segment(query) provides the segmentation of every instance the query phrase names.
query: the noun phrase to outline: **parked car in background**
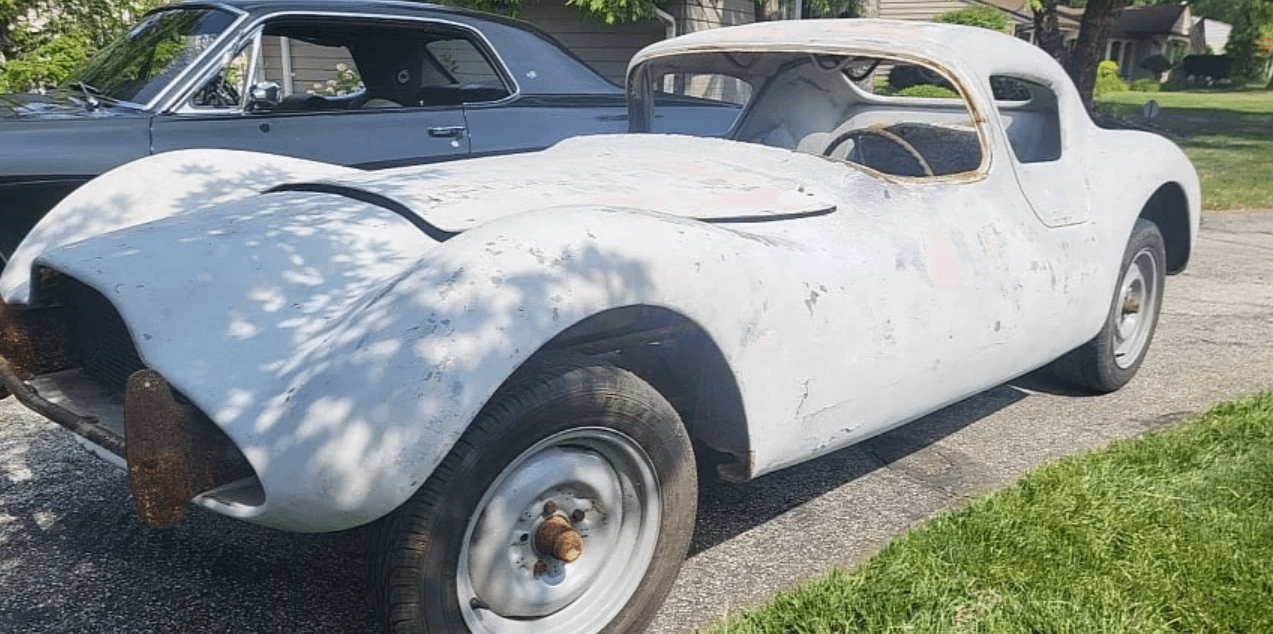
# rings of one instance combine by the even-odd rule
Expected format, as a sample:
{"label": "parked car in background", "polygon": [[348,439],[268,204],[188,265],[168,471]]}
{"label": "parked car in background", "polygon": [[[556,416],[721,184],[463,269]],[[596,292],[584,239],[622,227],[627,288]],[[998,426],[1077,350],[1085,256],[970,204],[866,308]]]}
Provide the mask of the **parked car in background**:
{"label": "parked car in background", "polygon": [[[1199,225],[1198,177],[1180,150],[1159,135],[1097,129],[1065,72],[1040,48],[979,27],[864,20],[774,21],[694,33],[649,46],[633,59],[628,75],[633,134],[574,137],[539,152],[365,172],[331,164],[238,151],[188,150],[129,162],[72,193],[31,232],[0,279],[0,379],[23,403],[71,429],[90,450],[127,471],[139,515],[152,526],[175,523],[191,505],[277,529],[312,532],[368,526],[371,591],[387,629],[397,632],[545,633],[640,632],[671,587],[694,533],[699,470],[731,480],[750,479],[850,445],[1050,363],[1063,380],[1094,392],[1112,392],[1133,379],[1152,342],[1168,275],[1186,268]],[[670,94],[740,105],[724,139],[658,134]],[[883,73],[916,64],[950,85],[919,97],[884,92]]]}
{"label": "parked car in background", "polygon": [[[220,148],[266,152],[365,168],[379,168],[543,148],[571,135],[627,131],[627,112],[623,92],[543,33],[526,24],[495,16],[414,2],[305,0],[229,0],[171,5],[150,13],[129,33],[100,53],[63,89],[47,93],[0,96],[0,256],[7,261],[17,243],[43,214],[76,187],[109,169],[139,157],[183,148]],[[723,131],[734,116],[713,105],[685,99],[668,124],[687,132]]]}

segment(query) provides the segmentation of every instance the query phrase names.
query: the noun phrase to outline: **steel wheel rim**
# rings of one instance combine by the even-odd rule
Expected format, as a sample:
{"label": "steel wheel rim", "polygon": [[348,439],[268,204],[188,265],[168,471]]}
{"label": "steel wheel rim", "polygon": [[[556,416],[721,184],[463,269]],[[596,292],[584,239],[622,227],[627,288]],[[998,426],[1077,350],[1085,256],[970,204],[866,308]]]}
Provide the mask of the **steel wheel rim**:
{"label": "steel wheel rim", "polygon": [[[573,634],[599,631],[621,611],[637,590],[657,548],[661,503],[657,475],[649,456],[633,439],[612,429],[588,427],[561,432],[536,443],[506,467],[486,490],[467,526],[459,557],[455,588],[460,611],[470,632],[495,634]],[[545,523],[544,504],[551,499],[556,507],[553,516],[570,518],[576,511],[583,511],[583,519],[569,522],[582,538],[583,555],[568,564],[535,548],[535,539]],[[536,560],[546,564],[543,574],[537,573]]]}
{"label": "steel wheel rim", "polygon": [[1158,261],[1151,249],[1145,248],[1136,253],[1122,279],[1114,317],[1114,362],[1120,369],[1127,369],[1135,365],[1140,359],[1149,342],[1155,320],[1158,303]]}

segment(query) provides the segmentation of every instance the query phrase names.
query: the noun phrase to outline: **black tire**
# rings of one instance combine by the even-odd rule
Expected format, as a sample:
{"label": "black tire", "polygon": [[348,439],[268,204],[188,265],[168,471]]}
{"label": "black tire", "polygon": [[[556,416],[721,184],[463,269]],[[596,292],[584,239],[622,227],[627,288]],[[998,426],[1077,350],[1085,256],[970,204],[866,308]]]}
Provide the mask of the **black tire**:
{"label": "black tire", "polygon": [[1094,393],[1108,393],[1120,389],[1135,376],[1151,343],[1160,312],[1164,286],[1166,258],[1164,240],[1157,226],[1152,221],[1137,219],[1122,260],[1119,276],[1104,326],[1096,337],[1055,362],[1052,367],[1054,375],[1066,384]]}
{"label": "black tire", "polygon": [[[636,376],[618,368],[574,360],[566,363],[540,364],[519,373],[495,395],[430,478],[409,501],[368,530],[372,598],[390,632],[402,634],[470,632],[560,634],[639,632],[648,623],[670,590],[688,549],[696,515],[696,472],[690,441],[676,411],[657,391]],[[583,552],[554,544],[573,543]]]}

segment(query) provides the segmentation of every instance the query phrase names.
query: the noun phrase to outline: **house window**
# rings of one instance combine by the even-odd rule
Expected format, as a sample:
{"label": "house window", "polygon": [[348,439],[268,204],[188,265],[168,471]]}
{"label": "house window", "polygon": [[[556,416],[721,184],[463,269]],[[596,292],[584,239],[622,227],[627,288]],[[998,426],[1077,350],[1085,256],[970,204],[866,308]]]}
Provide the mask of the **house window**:
{"label": "house window", "polygon": [[1137,47],[1136,42],[1121,40],[1111,40],[1108,45],[1108,53],[1105,59],[1114,61],[1118,66],[1119,73],[1123,76],[1130,76],[1133,69],[1132,67],[1136,60],[1135,52]]}

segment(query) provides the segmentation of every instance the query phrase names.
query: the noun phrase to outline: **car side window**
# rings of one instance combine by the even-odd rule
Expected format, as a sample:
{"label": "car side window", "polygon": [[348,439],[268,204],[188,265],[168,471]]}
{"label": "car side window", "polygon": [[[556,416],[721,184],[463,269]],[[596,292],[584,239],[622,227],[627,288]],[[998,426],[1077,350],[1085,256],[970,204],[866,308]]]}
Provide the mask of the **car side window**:
{"label": "car side window", "polygon": [[458,26],[429,23],[409,24],[354,20],[336,21],[313,18],[289,18],[264,26],[259,67],[253,82],[277,84],[280,96],[271,111],[354,110],[451,106],[500,100],[511,94],[507,82],[471,34]]}
{"label": "car side window", "polygon": [[487,58],[472,42],[463,38],[448,38],[435,40],[426,44],[427,51],[441,68],[445,69],[446,75],[441,78],[462,85],[474,85],[503,88],[503,80]]}
{"label": "car side window", "polygon": [[990,78],[996,108],[1015,156],[1020,163],[1037,163],[1054,161],[1061,158],[1062,146],[1058,100],[1055,92],[1045,85],[1023,78],[1004,75],[995,75]]}
{"label": "car side window", "polygon": [[302,95],[333,97],[343,97],[361,92],[364,88],[349,48],[344,42],[309,41],[285,35],[266,35],[263,39],[259,81],[278,83],[282,90],[283,97]]}
{"label": "car side window", "polygon": [[752,98],[752,85],[743,79],[725,74],[709,73],[676,73],[664,75],[655,87],[654,104],[655,109],[652,132],[670,134],[693,133],[705,136],[725,136],[731,131],[742,108]]}

